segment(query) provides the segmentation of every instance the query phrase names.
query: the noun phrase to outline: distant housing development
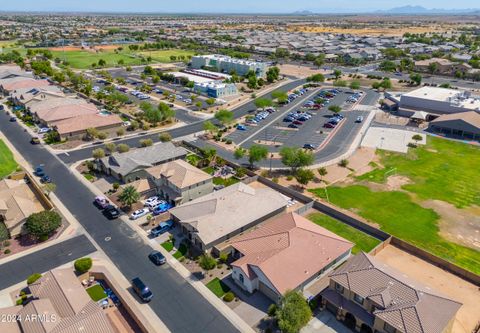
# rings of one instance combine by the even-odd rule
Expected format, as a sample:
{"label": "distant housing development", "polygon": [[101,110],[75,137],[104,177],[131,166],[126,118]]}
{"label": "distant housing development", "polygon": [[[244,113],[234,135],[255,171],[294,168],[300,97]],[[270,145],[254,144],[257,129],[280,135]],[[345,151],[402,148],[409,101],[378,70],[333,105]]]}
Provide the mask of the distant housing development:
{"label": "distant housing development", "polygon": [[221,72],[227,73],[236,72],[236,74],[241,75],[241,76],[246,75],[249,71],[253,71],[259,77],[265,76],[267,67],[265,63],[261,62],[246,60],[237,59],[222,55],[203,55],[201,56],[196,56],[192,57],[191,67],[195,69],[214,68]]}

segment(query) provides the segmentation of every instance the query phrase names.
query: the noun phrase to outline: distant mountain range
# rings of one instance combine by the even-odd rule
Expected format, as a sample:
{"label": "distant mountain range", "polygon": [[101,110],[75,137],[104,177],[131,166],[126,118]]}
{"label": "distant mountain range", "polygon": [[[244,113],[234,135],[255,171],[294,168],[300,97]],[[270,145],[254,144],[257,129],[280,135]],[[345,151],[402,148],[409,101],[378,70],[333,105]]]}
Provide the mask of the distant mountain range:
{"label": "distant mountain range", "polygon": [[[437,8],[429,9],[422,6],[418,6],[406,5],[408,6],[397,7],[389,9],[383,10],[370,11],[360,12],[350,12],[350,14],[375,14],[398,15],[462,15],[466,14],[473,15],[480,15],[480,9],[445,9]],[[322,10],[300,10],[291,14],[295,15],[309,15],[324,14],[328,13],[332,14],[336,13],[341,14],[345,14],[349,12],[342,10],[331,10],[327,12]]]}

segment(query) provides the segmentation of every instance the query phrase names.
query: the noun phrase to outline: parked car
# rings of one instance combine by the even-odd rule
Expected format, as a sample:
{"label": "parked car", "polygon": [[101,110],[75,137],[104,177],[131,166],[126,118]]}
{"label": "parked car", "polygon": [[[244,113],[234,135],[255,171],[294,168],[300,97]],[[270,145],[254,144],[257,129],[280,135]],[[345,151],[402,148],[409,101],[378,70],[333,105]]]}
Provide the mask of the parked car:
{"label": "parked car", "polygon": [[103,213],[108,219],[112,220],[117,218],[120,216],[120,212],[115,206],[108,204],[103,211]]}
{"label": "parked car", "polygon": [[163,213],[169,210],[169,209],[173,207],[168,203],[164,201],[157,206],[153,209],[153,215],[158,215]]}
{"label": "parked car", "polygon": [[151,261],[157,266],[162,265],[166,263],[166,259],[163,255],[163,254],[158,251],[152,251],[148,256]]}
{"label": "parked car", "polygon": [[12,117],[8,120],[11,122],[16,122],[17,120],[17,118],[16,117]]}
{"label": "parked car", "polygon": [[47,183],[51,183],[52,181],[50,177],[51,176],[49,176],[45,174],[46,175],[42,176],[40,180],[42,184],[43,183],[45,184]]}
{"label": "parked car", "polygon": [[157,237],[162,234],[169,230],[170,230],[173,225],[173,221],[172,220],[168,220],[168,221],[160,223],[160,224],[152,229],[151,229],[150,233],[153,237]]}
{"label": "parked car", "polygon": [[145,302],[149,302],[153,298],[153,294],[149,289],[143,282],[139,277],[137,277],[131,280],[133,289],[140,298]]}
{"label": "parked car", "polygon": [[247,127],[244,125],[241,124],[237,125],[236,129],[239,130],[243,131],[247,130]]}
{"label": "parked car", "polygon": [[290,123],[288,126],[288,128],[291,128],[298,129],[298,126],[293,123]]}
{"label": "parked car", "polygon": [[40,165],[36,167],[35,167],[34,171],[34,175],[38,176],[39,177],[43,177],[45,175],[44,168],[43,169],[44,165],[42,164]]}
{"label": "parked car", "polygon": [[326,128],[335,128],[336,124],[328,122],[324,124],[323,127]]}
{"label": "parked car", "polygon": [[292,117],[288,116],[284,118],[283,121],[284,122],[293,122],[295,119]]}
{"label": "parked car", "polygon": [[40,134],[46,133],[50,131],[51,129],[47,127],[43,127],[39,129],[38,132]]}
{"label": "parked car", "polygon": [[32,137],[30,141],[30,143],[36,145],[36,144],[40,144],[41,143],[39,138],[37,137]]}
{"label": "parked car", "polygon": [[358,123],[362,123],[364,119],[363,116],[359,116],[357,117],[355,122]]}
{"label": "parked car", "polygon": [[157,196],[151,196],[153,197],[148,197],[150,198],[146,199],[145,204],[146,207],[148,204],[157,202],[161,199]]}
{"label": "parked car", "polygon": [[303,122],[299,120],[295,120],[294,119],[293,124],[298,125],[303,125]]}
{"label": "parked car", "polygon": [[135,220],[139,218],[148,214],[149,213],[149,209],[147,208],[141,208],[143,209],[139,209],[133,212],[130,217],[131,220]]}
{"label": "parked car", "polygon": [[315,147],[311,144],[307,143],[303,145],[303,148],[309,150],[315,150]]}
{"label": "parked car", "polygon": [[97,207],[101,209],[105,209],[109,204],[109,202],[107,198],[103,196],[96,196],[94,202],[94,203]]}

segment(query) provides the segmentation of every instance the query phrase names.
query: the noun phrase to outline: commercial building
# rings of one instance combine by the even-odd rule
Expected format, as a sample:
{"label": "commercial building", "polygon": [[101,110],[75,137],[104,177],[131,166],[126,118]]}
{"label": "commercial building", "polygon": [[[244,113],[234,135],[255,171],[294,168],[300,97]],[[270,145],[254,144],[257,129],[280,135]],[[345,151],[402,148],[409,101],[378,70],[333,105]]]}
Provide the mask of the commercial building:
{"label": "commercial building", "polygon": [[443,115],[430,122],[428,129],[431,132],[443,135],[450,137],[468,140],[475,140],[480,141],[480,114],[474,111],[470,111],[456,114]]}
{"label": "commercial building", "polygon": [[170,214],[175,222],[180,223],[182,231],[193,245],[203,251],[209,250],[214,246],[280,213],[285,211],[288,202],[288,198],[269,188],[255,188],[240,182],[178,206],[170,210]]}
{"label": "commercial building", "polygon": [[457,312],[462,305],[409,278],[368,254],[360,253],[350,259],[330,275],[329,287],[321,292],[321,308],[330,311],[350,328],[357,331],[368,333],[376,332],[383,333],[445,333],[450,332]]}
{"label": "commercial building", "polygon": [[165,143],[161,143],[148,147],[135,149],[124,153],[114,153],[111,155],[100,159],[97,163],[97,168],[103,172],[116,178],[126,183],[141,179],[146,179],[149,175],[145,169],[174,160],[186,158],[188,151],[182,147],[177,147],[170,142]]}
{"label": "commercial building", "polygon": [[256,229],[234,238],[230,241],[234,258],[238,259],[232,263],[232,278],[242,289],[250,293],[258,290],[277,303],[287,290],[300,290],[317,281],[330,271],[345,261],[350,255],[353,244],[329,231],[313,223],[307,219],[295,213],[288,213],[267,221]]}
{"label": "commercial building", "polygon": [[228,56],[220,55],[202,55],[198,56],[192,56],[191,67],[197,69],[212,68],[220,72],[223,72],[229,74],[233,72],[237,73],[237,75],[244,76],[250,71],[254,71],[258,78],[259,77],[263,77],[266,75],[266,71],[267,67],[265,63],[256,61],[237,59]]}
{"label": "commercial building", "polygon": [[182,160],[176,160],[146,169],[149,181],[154,184],[156,191],[159,195],[175,205],[179,205],[193,200],[213,192],[214,185],[212,176]]}
{"label": "commercial building", "polygon": [[205,95],[209,97],[217,98],[221,98],[238,94],[238,91],[236,85],[232,83],[226,83],[211,81],[213,82],[195,83],[194,86],[194,90],[196,93]]}
{"label": "commercial building", "polygon": [[432,115],[431,119],[443,114],[450,114],[471,111],[480,112],[480,97],[472,95],[467,91],[443,88],[431,87],[425,86],[401,95],[399,105],[399,114],[406,116],[411,116],[417,111],[424,111]]}

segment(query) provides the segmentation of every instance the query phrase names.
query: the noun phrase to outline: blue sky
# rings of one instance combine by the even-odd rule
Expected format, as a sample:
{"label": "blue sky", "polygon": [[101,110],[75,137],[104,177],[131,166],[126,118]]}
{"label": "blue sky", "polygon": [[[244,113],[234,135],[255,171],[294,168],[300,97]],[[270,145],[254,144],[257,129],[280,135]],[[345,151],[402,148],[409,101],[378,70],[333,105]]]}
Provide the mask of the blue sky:
{"label": "blue sky", "polygon": [[418,0],[414,1],[404,0],[356,0],[297,0],[293,1],[279,0],[178,0],[174,1],[158,0],[66,0],[19,0],[13,1],[1,0],[0,10],[10,11],[79,11],[126,12],[188,13],[197,12],[250,13],[289,13],[299,10],[310,10],[318,12],[363,12],[371,10],[384,9],[408,5],[420,5],[427,8],[444,8],[448,9],[479,8],[480,3],[472,0],[458,0],[454,1],[438,0]]}

